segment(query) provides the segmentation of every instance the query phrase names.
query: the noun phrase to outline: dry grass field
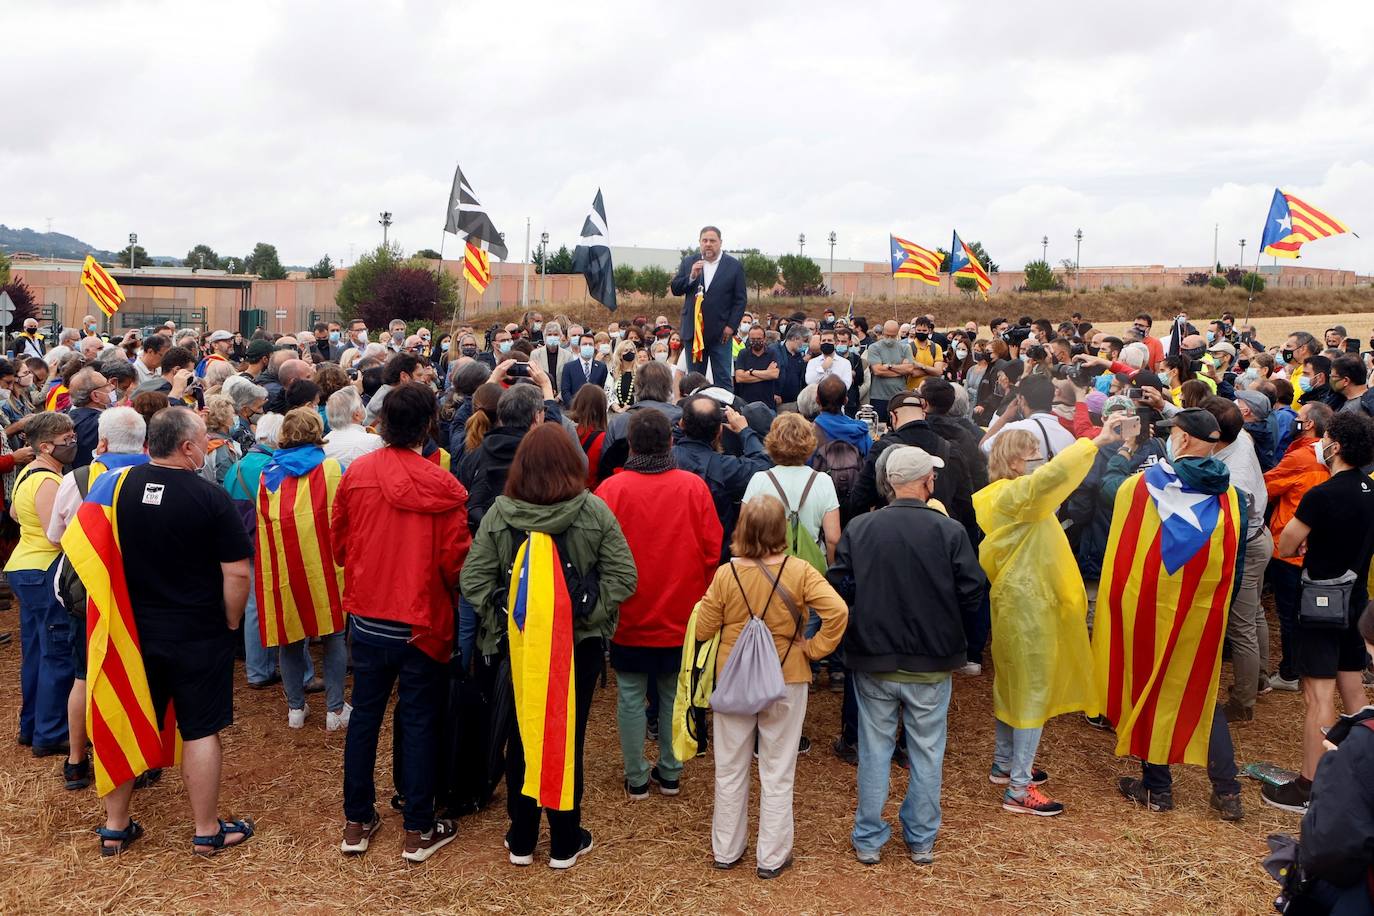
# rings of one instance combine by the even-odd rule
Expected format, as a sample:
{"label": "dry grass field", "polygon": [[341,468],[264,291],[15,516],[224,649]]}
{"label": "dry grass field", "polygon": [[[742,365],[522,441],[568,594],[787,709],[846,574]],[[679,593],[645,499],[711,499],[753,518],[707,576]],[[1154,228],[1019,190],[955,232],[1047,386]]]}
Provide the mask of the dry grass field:
{"label": "dry grass field", "polygon": [[[14,743],[19,653],[14,643],[0,649],[0,681],[10,686],[0,700],[0,912],[475,913],[912,913],[1263,913],[1275,887],[1259,867],[1267,833],[1297,830],[1298,818],[1261,805],[1256,782],[1244,780],[1245,820],[1222,824],[1208,807],[1208,784],[1200,768],[1176,767],[1176,811],[1154,815],[1129,806],[1116,792],[1116,777],[1137,772],[1134,762],[1112,756],[1110,735],[1090,729],[1079,716],[1064,716],[1048,724],[1038,763],[1051,772],[1050,791],[1069,808],[1059,819],[1019,817],[1000,811],[998,791],[985,779],[992,747],[991,674],[955,683],[944,777],[944,822],[931,868],[910,864],[894,840],[876,868],[857,865],[848,849],[855,793],[855,771],[828,751],[839,720],[839,694],[813,692],[806,726],[816,748],[799,761],[796,786],[796,867],[776,881],[760,882],[749,867],[721,873],[710,868],[711,760],[690,761],[680,797],[629,803],[622,793],[613,690],[597,692],[588,739],[585,820],[596,836],[596,849],[569,873],[545,868],[546,838],[534,868],[516,870],[506,862],[501,843],[506,822],[501,794],[487,810],[460,821],[459,839],[423,866],[407,867],[399,856],[402,836],[399,814],[383,810],[384,827],[365,858],[345,859],[339,852],[342,734],[326,734],[317,697],[305,730],[288,731],[280,693],[238,690],[235,727],[227,729],[222,814],[255,817],[260,832],[247,846],[206,861],[191,854],[189,814],[178,773],[170,771],[159,786],[135,794],[136,815],[149,832],[119,859],[100,859],[91,829],[102,821],[95,792],[64,792],[56,759],[36,760]],[[1272,693],[1260,699],[1255,723],[1233,729],[1239,762],[1270,761],[1292,767],[1298,762],[1301,702],[1297,694]],[[390,795],[389,736],[383,736],[378,795]],[[905,773],[893,767],[894,792],[905,785]]]}

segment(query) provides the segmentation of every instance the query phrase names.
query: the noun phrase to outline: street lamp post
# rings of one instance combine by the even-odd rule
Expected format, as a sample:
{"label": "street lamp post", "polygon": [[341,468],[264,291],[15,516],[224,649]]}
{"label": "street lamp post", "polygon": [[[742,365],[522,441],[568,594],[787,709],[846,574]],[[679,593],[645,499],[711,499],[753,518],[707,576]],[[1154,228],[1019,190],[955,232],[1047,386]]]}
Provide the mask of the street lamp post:
{"label": "street lamp post", "polygon": [[128,237],[129,241],[130,262],[129,266],[131,271],[135,269],[136,265],[135,260],[135,246],[137,245],[138,237],[136,233],[130,233]]}
{"label": "street lamp post", "polygon": [[828,285],[832,296],[834,292],[833,280],[834,268],[834,250],[837,240],[836,232],[832,230],[828,236],[828,240],[830,248],[830,256]]}
{"label": "street lamp post", "polygon": [[546,304],[545,299],[545,279],[547,275],[547,248],[549,240],[549,234],[545,231],[541,232],[540,243],[540,304],[542,309]]}
{"label": "street lamp post", "polygon": [[388,231],[393,222],[391,211],[384,211],[380,213],[379,223],[383,228],[384,237],[383,240],[383,247],[386,248],[388,241]]}
{"label": "street lamp post", "polygon": [[[806,237],[804,233],[800,233],[798,237],[799,249],[799,254],[804,257],[804,247],[806,243]],[[804,310],[805,287],[803,283],[800,289],[801,308]]]}
{"label": "street lamp post", "polygon": [[1047,264],[1047,251],[1048,239],[1047,235],[1042,236],[1042,261],[1045,261]]}
{"label": "street lamp post", "polygon": [[1240,252],[1240,258],[1239,263],[1243,268],[1244,262],[1244,249],[1246,245],[1246,239],[1243,238],[1239,240]]}
{"label": "street lamp post", "polygon": [[1083,237],[1083,233],[1080,227],[1075,233],[1074,237],[1076,244],[1075,269],[1075,291],[1081,290],[1080,272],[1081,260],[1081,244]]}

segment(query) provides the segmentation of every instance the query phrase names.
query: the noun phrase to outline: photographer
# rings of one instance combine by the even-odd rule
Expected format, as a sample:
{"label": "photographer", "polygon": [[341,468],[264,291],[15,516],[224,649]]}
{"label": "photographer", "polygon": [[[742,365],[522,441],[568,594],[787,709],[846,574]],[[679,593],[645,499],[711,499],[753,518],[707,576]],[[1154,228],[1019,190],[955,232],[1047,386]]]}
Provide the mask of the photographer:
{"label": "photographer", "polygon": [[[1052,410],[1054,397],[1054,383],[1045,374],[1030,374],[1017,384],[1015,400],[994,421],[980,443],[984,453],[990,454],[993,443],[1004,429],[1021,429],[1031,433],[1035,438],[1039,455],[1038,462],[1042,463],[1073,444],[1074,436],[1060,424]],[[1036,464],[1026,470],[1031,472]]]}

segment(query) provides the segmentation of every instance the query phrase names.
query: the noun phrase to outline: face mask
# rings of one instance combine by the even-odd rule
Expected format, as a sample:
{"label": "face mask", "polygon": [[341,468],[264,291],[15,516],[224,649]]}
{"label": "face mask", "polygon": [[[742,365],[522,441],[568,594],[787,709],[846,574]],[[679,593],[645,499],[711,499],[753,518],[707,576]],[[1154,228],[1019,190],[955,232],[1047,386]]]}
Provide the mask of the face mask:
{"label": "face mask", "polygon": [[929,336],[929,332],[922,332],[918,331],[914,333],[915,339],[920,342],[924,342],[928,340]]}
{"label": "face mask", "polygon": [[596,351],[594,346],[585,344],[580,347],[580,355],[583,360],[591,360],[595,354]]}
{"label": "face mask", "polygon": [[1328,461],[1329,457],[1323,440],[1318,440],[1314,445],[1315,456],[1320,464],[1324,467],[1329,467]]}
{"label": "face mask", "polygon": [[555,334],[545,335],[544,341],[547,346],[557,346],[560,342],[560,335]]}
{"label": "face mask", "polygon": [[[469,345],[461,347],[460,351],[463,356],[471,358],[476,356],[478,350],[475,345]],[[443,346],[443,350],[448,350],[450,345],[446,342]]]}
{"label": "face mask", "polygon": [[1259,368],[1251,367],[1246,369],[1242,376],[1243,380],[1248,383],[1252,383],[1259,378]]}
{"label": "face mask", "polygon": [[1294,355],[1294,351],[1290,349],[1282,349],[1279,354],[1282,362],[1284,363],[1288,363],[1292,361]]}
{"label": "face mask", "polygon": [[58,445],[54,447],[51,453],[52,457],[61,465],[69,465],[74,459],[77,448],[76,443],[64,445]]}
{"label": "face mask", "polygon": [[499,351],[503,354],[510,352],[513,342],[508,340],[509,341],[503,341],[498,344]]}
{"label": "face mask", "polygon": [[329,334],[329,341],[333,344],[339,342],[340,338],[340,332],[336,331],[330,331]]}
{"label": "face mask", "polygon": [[1027,459],[1025,463],[1025,472],[1028,476],[1033,473],[1039,468],[1045,464],[1046,459],[1038,457],[1035,458]]}
{"label": "face mask", "polygon": [[778,331],[780,335],[785,335],[788,326],[788,322],[779,322],[778,327]]}
{"label": "face mask", "polygon": [[1190,348],[1188,349],[1180,349],[1180,355],[1190,360],[1200,360],[1204,352],[1201,348]]}
{"label": "face mask", "polygon": [[968,352],[966,348],[961,347],[957,347],[953,349],[957,359],[962,360],[966,358]]}
{"label": "face mask", "polygon": [[354,338],[358,345],[365,346],[368,342],[366,331],[358,331]]}
{"label": "face mask", "polygon": [[668,354],[661,351],[654,354],[654,358],[656,361],[666,363],[668,359]]}
{"label": "face mask", "polygon": [[611,332],[610,337],[614,340],[618,341],[623,338],[624,335],[622,331],[616,330],[618,331]]}
{"label": "face mask", "polygon": [[833,354],[836,348],[834,343],[827,342],[820,343],[820,351],[822,355],[828,356]]}
{"label": "face mask", "polygon": [[742,322],[739,328],[739,333],[746,336],[751,328],[752,328],[752,324],[749,322]]}
{"label": "face mask", "polygon": [[836,351],[841,354],[847,354],[851,346],[847,345],[836,345]]}
{"label": "face mask", "polygon": [[1174,439],[1171,435],[1166,442],[1166,458],[1171,463],[1176,460]]}
{"label": "face mask", "polygon": [[1311,377],[1306,376],[1299,376],[1297,379],[1298,388],[1304,393],[1309,393],[1313,386]]}
{"label": "face mask", "polygon": [[110,405],[113,406],[119,401],[119,394],[118,390],[111,390],[108,395],[108,400]]}
{"label": "face mask", "polygon": [[404,336],[404,331],[397,331],[392,333],[393,340],[397,343],[403,343],[405,335]]}
{"label": "face mask", "polygon": [[198,464],[195,465],[189,469],[197,474],[203,471],[208,461],[208,452],[203,452]]}
{"label": "face mask", "polygon": [[1215,339],[1215,335],[1213,331],[1208,331],[1205,336],[1207,343],[1209,344],[1213,343]]}
{"label": "face mask", "polygon": [[603,356],[608,355],[611,351],[611,345],[608,343],[597,344],[596,350],[598,354]]}
{"label": "face mask", "polygon": [[802,356],[809,354],[809,344],[803,344],[799,347],[798,351]]}
{"label": "face mask", "polygon": [[668,344],[671,350],[680,350],[682,346],[681,341],[672,341]]}
{"label": "face mask", "polygon": [[750,347],[751,351],[757,354],[763,352],[765,345],[763,340],[750,340]]}
{"label": "face mask", "polygon": [[542,322],[534,322],[531,326],[531,331],[538,332],[542,330]]}

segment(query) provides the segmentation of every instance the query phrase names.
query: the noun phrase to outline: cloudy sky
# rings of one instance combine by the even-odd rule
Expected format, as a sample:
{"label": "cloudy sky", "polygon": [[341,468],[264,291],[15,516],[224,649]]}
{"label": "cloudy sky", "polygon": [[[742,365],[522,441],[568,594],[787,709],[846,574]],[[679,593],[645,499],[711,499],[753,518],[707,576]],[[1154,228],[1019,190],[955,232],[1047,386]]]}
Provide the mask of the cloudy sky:
{"label": "cloudy sky", "polygon": [[527,2],[237,2],[230,4],[30,0],[5,51],[10,90],[0,145],[0,223],[54,229],[115,250],[133,230],[152,253],[179,256],[200,241],[225,254],[244,254],[259,240],[275,243],[287,264],[348,257],[380,242],[379,210],[394,212],[392,236],[408,249],[438,247],[454,163],[461,165],[518,259],[527,220],[571,246],[597,187],[603,188],[615,244],[687,246],[705,221],[721,225],[727,246],[793,251],[802,231],[814,256],[834,229],[837,258],[883,259],[889,231],[931,246],[947,246],[953,226],[1011,269],[1038,255],[1048,234],[1050,261],[1073,256],[1073,230],[1084,230],[1083,264],[1206,264],[1218,222],[1221,260],[1233,262],[1243,236],[1249,262],[1276,185],[1367,232],[1308,246],[1304,262],[1374,272],[1374,2],[1329,2],[977,3],[816,3],[691,4]]}

